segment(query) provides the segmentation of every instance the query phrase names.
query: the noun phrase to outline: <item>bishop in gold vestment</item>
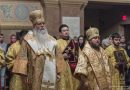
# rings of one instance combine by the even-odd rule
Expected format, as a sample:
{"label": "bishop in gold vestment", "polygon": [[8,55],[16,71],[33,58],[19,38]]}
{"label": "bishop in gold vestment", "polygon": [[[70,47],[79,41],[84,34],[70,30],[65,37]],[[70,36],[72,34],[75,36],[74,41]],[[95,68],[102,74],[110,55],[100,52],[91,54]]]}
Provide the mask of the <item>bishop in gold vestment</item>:
{"label": "bishop in gold vestment", "polygon": [[26,36],[25,36],[23,41],[22,41],[20,50],[15,61],[12,71],[13,73],[21,76],[22,78],[22,84],[24,88],[20,89],[23,90],[56,90],[56,66],[55,53],[56,41],[53,37],[49,35],[45,26],[43,15],[43,12],[40,10],[35,10],[30,13],[30,20],[32,21],[34,29],[29,31]]}
{"label": "bishop in gold vestment", "polygon": [[[79,58],[77,66],[75,71],[75,75],[80,81],[80,85],[79,90],[111,90],[111,78],[108,62],[108,58],[106,54],[105,53],[104,49],[99,46],[100,44],[99,37],[99,33],[97,28],[91,28],[86,32],[88,37],[88,43],[87,41],[83,49],[82,48],[82,52],[79,54]],[[90,42],[93,43],[92,42],[96,44],[94,49],[94,47],[93,44],[90,44]],[[97,46],[96,45],[98,45],[98,49],[96,49]]]}

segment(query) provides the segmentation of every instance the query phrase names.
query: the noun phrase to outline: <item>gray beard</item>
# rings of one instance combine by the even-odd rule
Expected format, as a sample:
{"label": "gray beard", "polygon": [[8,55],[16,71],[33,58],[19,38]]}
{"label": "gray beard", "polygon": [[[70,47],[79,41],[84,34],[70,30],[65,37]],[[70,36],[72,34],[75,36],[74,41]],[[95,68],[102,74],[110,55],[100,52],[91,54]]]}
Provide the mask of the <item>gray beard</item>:
{"label": "gray beard", "polygon": [[47,29],[43,30],[33,30],[35,38],[36,38],[37,42],[41,45],[48,46],[46,45],[49,40],[48,37],[48,33]]}

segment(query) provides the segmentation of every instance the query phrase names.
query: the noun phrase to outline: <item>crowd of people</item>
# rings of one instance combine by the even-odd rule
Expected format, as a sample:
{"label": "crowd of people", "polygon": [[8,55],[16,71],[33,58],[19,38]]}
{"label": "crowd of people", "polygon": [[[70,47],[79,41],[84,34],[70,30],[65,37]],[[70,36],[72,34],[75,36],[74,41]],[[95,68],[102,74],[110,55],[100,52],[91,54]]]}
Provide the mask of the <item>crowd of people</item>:
{"label": "crowd of people", "polygon": [[35,10],[30,13],[29,18],[33,26],[33,30],[26,31],[24,30],[20,31],[17,36],[13,34],[10,38],[11,39],[9,44],[4,43],[4,36],[1,32],[0,37],[0,90],[124,90],[129,88],[130,84],[130,42],[126,43],[125,41],[125,37],[117,33],[113,33],[107,38],[101,41],[99,31],[99,29],[95,27],[91,27],[86,30],[85,34],[86,38],[82,35],[78,37],[75,36],[73,39],[70,38],[69,33],[69,28],[67,24],[63,24],[59,27],[59,31],[60,39],[49,35],[47,28],[45,24],[45,19],[41,10]]}

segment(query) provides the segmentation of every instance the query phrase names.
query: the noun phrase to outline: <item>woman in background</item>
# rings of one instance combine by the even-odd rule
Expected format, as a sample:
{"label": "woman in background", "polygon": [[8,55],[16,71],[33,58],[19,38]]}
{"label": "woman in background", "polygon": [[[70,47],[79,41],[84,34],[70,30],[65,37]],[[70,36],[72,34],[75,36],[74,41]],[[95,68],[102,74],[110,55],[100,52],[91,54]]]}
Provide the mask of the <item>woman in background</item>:
{"label": "woman in background", "polygon": [[78,38],[78,40],[79,46],[81,50],[83,49],[85,42],[83,34],[82,36],[81,34]]}

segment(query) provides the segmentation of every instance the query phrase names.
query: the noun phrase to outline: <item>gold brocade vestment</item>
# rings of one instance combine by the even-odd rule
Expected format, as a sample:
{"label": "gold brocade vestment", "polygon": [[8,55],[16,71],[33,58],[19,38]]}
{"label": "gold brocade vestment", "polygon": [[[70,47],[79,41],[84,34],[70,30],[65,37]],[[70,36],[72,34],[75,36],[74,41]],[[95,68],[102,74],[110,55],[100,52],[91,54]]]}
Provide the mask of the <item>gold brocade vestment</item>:
{"label": "gold brocade vestment", "polygon": [[80,81],[81,74],[82,75],[86,76],[86,80],[85,80],[88,84],[87,88],[86,86],[85,88],[83,85],[82,83],[79,89],[82,90],[112,90],[110,89],[111,83],[111,77],[109,69],[108,60],[108,59],[105,53],[104,54],[104,50],[100,47],[100,50],[99,51],[95,50],[90,46],[88,42],[85,45],[85,46],[82,51],[79,55],[79,58],[77,66],[75,72],[76,77],[79,78]]}
{"label": "gold brocade vestment", "polygon": [[66,40],[60,39],[58,40],[57,41],[57,49],[56,47],[57,56],[56,61],[57,59],[57,67],[58,71],[57,72],[59,73],[60,77],[61,77],[59,82],[57,84],[57,90],[76,90],[77,87],[76,82],[77,82],[75,78],[73,76],[71,72],[70,67],[67,60],[64,60],[63,54],[62,54],[67,45],[68,45],[69,41],[70,40]]}
{"label": "gold brocade vestment", "polygon": [[129,67],[128,63],[129,65],[129,60],[130,60],[126,52],[122,47],[116,48],[115,49],[114,45],[110,45],[110,46],[105,49],[105,50],[107,54],[109,59],[110,69],[112,76],[112,90],[125,90],[123,89],[124,85],[124,77],[121,77],[119,73],[119,70],[115,67],[117,63],[114,55],[114,51],[116,51],[123,50],[127,61],[128,62],[127,66]]}
{"label": "gold brocade vestment", "polygon": [[[6,61],[7,67],[11,72],[16,58],[19,52],[21,46],[20,45],[19,41],[17,41],[9,47],[7,52],[6,55]],[[9,86],[10,90],[22,90],[23,87],[22,82],[22,78],[18,75],[15,74],[11,75],[10,85]]]}
{"label": "gold brocade vestment", "polygon": [[[55,52],[56,40],[52,37],[49,34],[48,37],[50,41],[47,43],[51,43],[47,45],[49,46],[48,47],[46,51],[42,50],[44,49],[42,45],[41,44],[40,50],[38,46],[38,42],[36,42],[36,40],[32,31],[29,31],[27,35],[25,36],[20,49],[19,54],[18,54],[13,67],[12,72],[22,77],[22,83],[23,87],[19,90],[55,90],[56,70],[55,72],[56,68],[56,67],[51,68],[51,67],[48,66],[56,66],[55,63],[55,53],[52,52]],[[48,76],[53,76],[50,78],[48,78]],[[52,70],[52,74],[51,72],[48,72]],[[50,64],[47,63],[49,62]],[[46,72],[46,77],[45,75]]]}
{"label": "gold brocade vestment", "polygon": [[1,47],[0,50],[0,69],[2,67],[5,62],[5,58],[3,49]]}
{"label": "gold brocade vestment", "polygon": [[11,45],[8,49],[8,50],[6,54],[6,60],[7,68],[10,69],[12,68],[17,55],[19,51],[21,46],[20,45],[19,41],[17,41]]}

